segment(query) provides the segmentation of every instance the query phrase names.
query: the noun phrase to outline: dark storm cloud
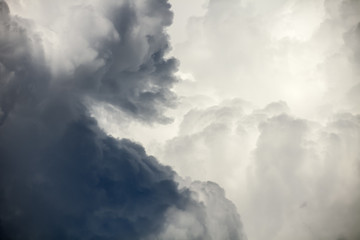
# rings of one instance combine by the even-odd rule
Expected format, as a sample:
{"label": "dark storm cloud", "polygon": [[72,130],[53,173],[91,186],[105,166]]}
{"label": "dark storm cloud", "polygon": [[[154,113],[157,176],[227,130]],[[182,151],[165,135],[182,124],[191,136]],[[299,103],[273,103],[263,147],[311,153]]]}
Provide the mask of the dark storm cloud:
{"label": "dark storm cloud", "polygon": [[43,69],[40,65],[44,63],[41,58],[41,50],[33,45],[27,34],[26,29],[19,25],[20,19],[12,19],[9,15],[9,8],[5,2],[1,1],[0,4],[0,82],[0,126],[4,122],[17,101],[22,101],[29,97],[34,96],[34,90],[39,87],[43,87],[47,84],[45,82],[48,77]]}
{"label": "dark storm cloud", "polygon": [[[127,140],[118,141],[101,133],[93,119],[83,116],[69,124],[59,138],[52,139],[47,136],[52,129],[41,129],[49,126],[37,123],[39,129],[31,130],[34,125],[21,122],[11,124],[11,128],[17,127],[22,129],[16,132],[6,129],[0,134],[1,156],[1,166],[1,214],[2,236],[7,235],[12,239],[116,239],[120,237],[127,239],[138,239],[147,238],[160,232],[167,208],[172,207],[184,210],[190,203],[190,199],[186,190],[180,193],[173,179],[173,173],[169,168],[159,165],[153,157],[148,157],[142,147]],[[15,140],[24,147],[14,146]]]}
{"label": "dark storm cloud", "polygon": [[166,1],[152,1],[146,2],[144,6],[139,7],[136,3],[129,1],[125,1],[125,3],[108,10],[108,19],[114,26],[118,39],[108,40],[101,39],[100,45],[97,41],[90,42],[90,46],[94,48],[98,54],[96,60],[102,60],[105,64],[98,69],[92,70],[91,67],[85,64],[79,67],[75,74],[76,78],[80,80],[77,85],[80,89],[98,100],[107,102],[118,106],[128,113],[142,120],[154,120],[166,123],[169,119],[161,115],[163,107],[175,105],[175,96],[170,89],[176,80],[173,74],[177,67],[177,61],[173,58],[165,59],[164,57],[169,49],[168,35],[164,31],[164,27],[170,25],[172,21],[172,14],[169,10],[170,6]]}
{"label": "dark storm cloud", "polygon": [[[103,18],[113,26],[112,33],[115,37],[111,38],[102,35],[96,36],[88,29],[84,29],[74,24],[74,31],[83,37],[85,41],[83,48],[87,48],[95,52],[95,57],[87,59],[74,65],[74,70],[69,73],[63,72],[52,77],[34,76],[41,73],[27,73],[26,78],[19,76],[26,71],[44,71],[40,66],[24,67],[24,65],[45,65],[41,57],[42,42],[36,34],[27,34],[32,30],[25,27],[32,23],[20,18],[11,19],[8,15],[9,10],[6,4],[2,1],[1,48],[2,65],[0,69],[3,78],[16,77],[16,81],[2,81],[3,89],[13,88],[16,92],[25,87],[19,83],[20,79],[26,79],[27,85],[34,85],[37,81],[54,82],[57,88],[63,82],[68,91],[76,91],[78,95],[89,96],[97,100],[113,104],[129,114],[143,121],[154,121],[167,122],[171,120],[162,115],[164,108],[174,105],[176,98],[171,89],[176,80],[173,74],[177,67],[177,61],[173,58],[166,59],[165,55],[169,49],[168,36],[163,29],[172,23],[172,15],[169,4],[164,1],[149,1],[142,5],[137,2],[126,1],[122,4],[104,5],[106,9]],[[13,95],[8,96],[10,91],[2,90],[9,93],[3,95],[7,104],[1,110],[7,114],[9,108],[16,102]],[[95,16],[94,9],[78,7],[81,14]],[[71,45],[73,40],[70,35],[67,44]],[[94,26],[94,30],[101,32],[101,27]],[[78,21],[83,19],[73,19]]]}
{"label": "dark storm cloud", "polygon": [[[143,147],[128,140],[118,140],[108,136],[99,128],[95,119],[91,118],[84,99],[91,98],[113,104],[136,118],[148,121],[164,121],[161,111],[173,98],[170,88],[174,81],[175,59],[164,59],[169,44],[163,28],[171,23],[171,13],[167,2],[154,0],[138,6],[128,1],[121,5],[111,8],[106,16],[112,21],[119,36],[119,41],[109,42],[103,39],[94,47],[98,54],[96,59],[104,60],[104,65],[93,69],[90,61],[77,65],[73,73],[54,74],[45,59],[41,38],[33,32],[30,21],[9,15],[9,9],[5,1],[0,1],[0,108],[0,239],[154,239],[178,239],[177,234],[184,233],[187,239],[212,239],[208,216],[212,208],[194,197],[194,192],[187,187],[179,188],[174,179],[175,173],[168,167],[160,165],[153,157],[147,156]],[[215,188],[212,195],[203,197],[211,202],[221,201],[225,204],[216,205],[216,211],[223,213],[221,222],[226,223],[232,239],[241,239],[239,218],[234,207],[230,205],[231,211],[227,211],[227,201],[219,188]],[[184,227],[180,220],[185,216],[193,221],[193,225]],[[226,233],[215,239],[225,239]],[[201,226],[201,232],[194,226]],[[150,26],[146,26],[146,21],[151,22]]]}

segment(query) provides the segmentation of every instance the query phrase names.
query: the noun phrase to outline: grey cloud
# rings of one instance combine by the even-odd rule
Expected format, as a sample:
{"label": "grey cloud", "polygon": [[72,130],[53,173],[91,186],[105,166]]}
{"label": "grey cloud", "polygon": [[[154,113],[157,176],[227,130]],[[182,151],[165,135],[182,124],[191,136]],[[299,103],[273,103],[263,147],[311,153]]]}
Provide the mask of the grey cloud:
{"label": "grey cloud", "polygon": [[[247,239],[243,231],[242,224],[239,215],[237,214],[237,210],[234,204],[225,197],[225,191],[221,188],[215,183],[211,182],[202,182],[196,181],[190,185],[190,189],[197,194],[196,199],[204,203],[206,212],[206,216],[208,216],[206,220],[210,238],[208,239],[227,239],[231,240],[240,239]],[[219,222],[224,223],[219,225]]]}
{"label": "grey cloud", "polygon": [[6,3],[1,1],[0,9],[1,13],[0,24],[0,32],[1,36],[0,41],[0,119],[0,126],[5,120],[9,113],[13,108],[17,101],[26,101],[26,99],[33,97],[37,88],[45,87],[47,83],[48,73],[41,68],[43,62],[41,48],[33,42],[37,40],[35,36],[30,37],[25,28],[21,26],[22,19],[16,18],[11,18],[9,14],[10,12]]}
{"label": "grey cloud", "polygon": [[[147,156],[143,148],[139,145],[127,140],[120,141],[108,136],[99,129],[95,120],[88,117],[82,112],[78,114],[70,114],[75,111],[72,105],[76,99],[72,99],[71,104],[57,100],[30,115],[19,111],[8,120],[2,127],[0,135],[1,197],[1,236],[16,239],[46,238],[55,239],[116,239],[120,238],[133,239],[177,239],[185,234],[186,239],[227,239],[229,233],[235,239],[243,239],[240,221],[235,209],[218,188],[213,187],[215,195],[202,198],[193,197],[201,190],[185,186],[180,188],[174,179],[174,172],[168,167],[161,166],[153,157]],[[181,219],[189,219],[193,220],[194,225],[182,225]],[[204,199],[208,201],[219,201],[219,205],[203,204]],[[221,227],[221,232],[214,232],[214,222]],[[71,119],[64,122],[64,115]]]}
{"label": "grey cloud", "polygon": [[[169,168],[161,166],[153,158],[146,156],[144,149],[138,145],[126,140],[119,141],[102,134],[93,119],[84,117],[69,123],[60,138],[53,139],[47,136],[49,133],[31,129],[31,125],[27,126],[21,121],[10,126],[5,125],[1,135],[1,197],[1,216],[2,236],[7,236],[11,239],[31,239],[35,238],[62,239],[117,239],[121,237],[128,239],[148,239],[161,231],[166,211],[170,207],[178,208],[184,210],[191,204],[188,190],[179,191],[173,177],[173,172]],[[10,131],[9,127],[19,127],[21,132]],[[26,146],[21,148],[13,146],[14,141]],[[34,137],[37,143],[32,143]],[[39,128],[44,131],[49,130]]]}
{"label": "grey cloud", "polygon": [[[98,6],[89,3],[88,7],[77,6],[72,8],[75,13],[67,13],[71,21],[54,24],[54,28],[63,25],[68,35],[62,36],[60,43],[66,45],[59,47],[67,50],[64,59],[51,56],[47,62],[42,59],[41,65],[51,64],[47,68],[60,68],[55,72],[48,71],[52,75],[47,77],[27,78],[27,82],[31,85],[35,83],[37,79],[44,79],[53,85],[63,85],[55,87],[67,88],[71,91],[75,91],[84,97],[90,97],[99,101],[107,102],[116,106],[141,121],[150,122],[156,121],[165,123],[171,120],[163,115],[164,108],[175,106],[176,98],[171,89],[173,85],[177,80],[173,74],[176,70],[178,64],[176,59],[164,57],[170,48],[165,28],[172,22],[172,14],[168,3],[161,1],[154,1],[143,3],[126,1],[120,5],[110,2],[103,3],[105,10],[96,12],[94,8]],[[48,43],[45,38],[41,44],[42,39],[31,31],[31,27],[25,27],[32,22],[18,17],[2,21],[2,28],[7,34],[2,39],[2,55],[6,60],[6,70],[13,73],[16,63],[16,70],[20,72],[21,66],[20,62],[29,61],[29,64],[38,64],[42,54],[43,44],[53,45],[53,42]],[[71,69],[58,66],[70,63]],[[86,21],[93,22],[92,26],[81,23]],[[18,89],[22,84],[11,83]],[[34,67],[38,72],[44,68]],[[16,51],[12,51],[15,47],[10,44],[16,44]],[[93,31],[89,31],[89,27],[94,27]],[[61,50],[54,55],[61,55]],[[95,28],[99,33],[94,33]],[[57,63],[67,61],[68,63]]]}
{"label": "grey cloud", "polygon": [[[119,140],[109,136],[100,129],[95,119],[91,117],[85,99],[90,98],[108,102],[119,107],[134,117],[147,121],[164,121],[161,110],[172,94],[170,88],[174,81],[173,73],[176,61],[163,58],[169,43],[163,27],[171,23],[171,15],[168,2],[156,0],[137,5],[128,2],[112,9],[112,14],[106,16],[112,19],[121,40],[112,42],[100,41],[99,56],[106,51],[111,56],[103,66],[97,68],[93,58],[74,66],[74,71],[69,73],[52,71],[52,61],[45,61],[48,56],[40,37],[35,32],[31,21],[9,15],[5,1],[0,1],[0,75],[1,90],[0,161],[0,239],[142,239],[146,240],[161,239],[168,230],[177,228],[189,235],[188,239],[211,239],[213,223],[209,223],[211,215],[212,204],[205,205],[196,196],[195,190],[187,186],[180,187],[175,179],[175,173],[171,168],[159,164],[155,158],[147,155],[143,147],[126,139]],[[240,221],[235,209],[218,188],[213,187],[215,194],[206,198],[223,203],[215,209],[224,211],[217,224],[229,226],[228,233],[232,239],[242,239]],[[202,230],[193,227],[179,228],[175,219],[182,215],[191,216]],[[150,19],[154,26],[148,28],[143,24]],[[142,43],[145,47],[145,52],[138,48]],[[228,237],[224,232],[223,239]]]}
{"label": "grey cloud", "polygon": [[166,122],[171,120],[161,115],[164,107],[174,106],[175,100],[175,96],[171,89],[176,80],[173,74],[176,70],[177,66],[177,60],[173,58],[165,59],[165,55],[169,49],[168,37],[164,29],[172,20],[172,13],[169,11],[170,5],[164,1],[153,1],[144,3],[145,6],[139,6],[138,2],[125,1],[122,5],[112,7],[108,10],[107,17],[113,26],[119,38],[112,41],[105,39],[100,39],[100,44],[96,41],[93,46],[97,52],[96,61],[102,60],[105,64],[98,69],[93,69],[85,64],[79,67],[74,77],[79,81],[76,85],[82,90],[96,99],[110,103],[119,107],[128,113],[144,121],[155,120],[155,121]]}
{"label": "grey cloud", "polygon": [[[192,190],[193,198],[200,202],[203,208],[192,208],[192,210],[188,212],[180,212],[175,209],[170,210],[167,214],[171,224],[166,229],[161,236],[164,239],[172,239],[176,240],[187,239],[209,239],[213,240],[218,239],[247,239],[243,232],[243,228],[235,205],[225,197],[224,190],[215,183],[211,182],[201,182],[197,181],[189,183],[188,181],[181,180],[180,183]],[[199,220],[199,216],[206,217]],[[202,214],[198,214],[199,210],[203,212]]]}

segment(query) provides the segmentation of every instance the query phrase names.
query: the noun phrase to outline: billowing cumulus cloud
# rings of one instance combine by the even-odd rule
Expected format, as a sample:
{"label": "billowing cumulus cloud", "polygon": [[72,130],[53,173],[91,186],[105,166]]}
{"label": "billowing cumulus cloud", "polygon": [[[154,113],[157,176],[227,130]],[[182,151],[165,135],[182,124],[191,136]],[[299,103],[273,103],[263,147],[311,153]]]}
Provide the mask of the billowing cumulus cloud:
{"label": "billowing cumulus cloud", "polygon": [[[169,48],[168,37],[163,28],[171,24],[172,14],[169,10],[170,4],[163,2],[135,2],[125,1],[117,3],[111,1],[104,3],[96,1],[74,3],[70,1],[66,1],[58,6],[58,14],[54,13],[51,19],[37,19],[39,15],[45,14],[52,5],[43,1],[35,1],[36,11],[31,15],[32,6],[19,2],[14,1],[13,6],[21,15],[23,11],[31,11],[26,14],[33,18],[35,26],[31,29],[35,34],[42,35],[41,43],[37,41],[35,35],[31,41],[42,46],[34,49],[44,49],[49,67],[53,76],[52,83],[57,85],[61,82],[69,88],[76,90],[80,94],[119,106],[125,111],[143,120],[169,121],[169,119],[161,115],[164,106],[173,105],[175,100],[174,95],[170,89],[176,80],[172,73],[176,69],[177,63],[173,58],[167,59],[163,58]],[[19,36],[15,36],[18,42],[25,37],[18,33]],[[28,51],[28,47],[23,49]]]}
{"label": "billowing cumulus cloud", "polygon": [[322,114],[327,114],[333,110],[344,109],[352,110],[357,107],[347,101],[346,95],[352,90],[352,100],[358,81],[358,34],[358,25],[360,21],[358,1],[342,0],[331,0],[301,1],[293,0],[277,1],[265,1],[261,0],[249,1],[232,0],[222,1],[208,1],[205,14],[191,18],[188,23],[188,39],[175,45],[173,54],[181,60],[181,72],[190,76],[196,80],[186,81],[180,85],[179,91],[188,97],[194,88],[200,94],[212,94],[219,98],[240,97],[261,106],[280,99],[285,100],[296,114],[308,117],[319,112],[318,108],[322,108]]}
{"label": "billowing cumulus cloud", "polygon": [[163,114],[164,107],[173,105],[175,98],[170,89],[176,80],[173,74],[177,64],[175,60],[164,58],[170,44],[164,28],[171,23],[172,14],[166,1],[88,1],[52,3],[45,1],[34,1],[30,4],[15,0],[8,3],[0,0],[0,205],[0,239],[181,239],[181,235],[188,239],[245,239],[235,206],[226,198],[222,189],[214,183],[184,183],[171,169],[158,163],[155,158],[147,155],[143,147],[126,139],[118,140],[104,133],[89,112],[89,105],[95,102],[111,104],[135,119],[150,122],[156,121],[165,122],[169,120]]}
{"label": "billowing cumulus cloud", "polygon": [[[197,180],[216,182],[224,188],[228,197],[239,209],[249,239],[305,240],[328,239],[359,239],[359,186],[360,182],[359,101],[359,1],[345,0],[321,0],[317,1],[277,0],[272,1],[254,0],[210,0],[205,2],[203,11],[193,10],[193,16],[188,20],[186,41],[174,39],[177,44],[172,52],[181,62],[178,74],[183,80],[176,88],[177,94],[182,95],[180,107],[174,114],[177,120],[172,126],[176,131],[168,132],[167,128],[151,142],[149,137],[144,142],[160,161],[170,165],[181,175]],[[187,2],[174,0],[175,11],[185,7]],[[106,125],[106,115],[102,115],[101,126],[110,131],[115,128]],[[143,137],[135,133],[131,137],[140,141]],[[176,32],[180,25],[175,25],[171,32]],[[133,129],[144,129],[137,126],[129,126]],[[179,18],[189,15],[188,11]]]}
{"label": "billowing cumulus cloud", "polygon": [[348,239],[355,239],[359,237],[358,225],[359,221],[357,213],[360,205],[359,196],[360,176],[359,167],[360,121],[359,116],[348,113],[334,115],[324,123],[317,122],[295,117],[284,102],[273,103],[261,109],[255,108],[251,109],[245,101],[233,100],[209,108],[193,110],[186,114],[180,128],[179,135],[166,143],[163,150],[159,152],[159,158],[168,163],[181,175],[204,181],[209,180],[217,182],[226,189],[227,196],[236,204],[242,216],[247,234],[252,239],[337,239],[341,237]]}
{"label": "billowing cumulus cloud", "polygon": [[[237,209],[241,214],[247,236],[252,240],[275,239],[280,240],[359,239],[360,180],[359,59],[359,1],[353,0],[251,0],[220,0],[200,1],[190,10],[188,1],[174,0],[175,19],[189,18],[186,37],[178,31],[182,24],[177,24],[171,29],[172,41],[177,43],[172,52],[165,28],[171,25],[173,16],[166,1],[65,0],[57,3],[43,0],[33,0],[31,5],[18,0],[8,0],[9,7],[1,0],[0,31],[0,112],[1,234],[11,239],[43,238],[60,239],[115,239],[119,238],[136,239],[245,239]],[[129,140],[118,140],[113,137],[129,138],[141,143],[163,163],[172,167],[181,177],[168,167],[161,165],[139,145]],[[178,108],[167,112],[167,108],[177,104]],[[181,63],[170,57],[169,53],[180,59]]]}
{"label": "billowing cumulus cloud", "polygon": [[[161,239],[172,239],[176,240],[189,239],[247,239],[242,230],[242,225],[240,221],[239,216],[236,212],[236,207],[232,202],[225,198],[224,190],[219,187],[215,182],[200,182],[198,181],[192,182],[180,180],[181,184],[189,188],[193,192],[192,198],[202,203],[203,207],[202,209],[192,207],[188,212],[178,210],[173,208],[167,214],[167,229],[160,236]],[[203,211],[199,214],[199,210]]]}

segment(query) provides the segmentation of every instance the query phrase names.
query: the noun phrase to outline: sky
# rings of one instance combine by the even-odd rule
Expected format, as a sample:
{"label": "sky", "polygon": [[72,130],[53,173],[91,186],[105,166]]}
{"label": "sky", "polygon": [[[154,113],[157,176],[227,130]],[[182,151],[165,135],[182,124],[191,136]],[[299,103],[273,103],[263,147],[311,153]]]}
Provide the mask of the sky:
{"label": "sky", "polygon": [[87,239],[196,240],[359,240],[360,235],[360,0],[75,0],[52,1],[40,0],[0,0],[0,239]]}

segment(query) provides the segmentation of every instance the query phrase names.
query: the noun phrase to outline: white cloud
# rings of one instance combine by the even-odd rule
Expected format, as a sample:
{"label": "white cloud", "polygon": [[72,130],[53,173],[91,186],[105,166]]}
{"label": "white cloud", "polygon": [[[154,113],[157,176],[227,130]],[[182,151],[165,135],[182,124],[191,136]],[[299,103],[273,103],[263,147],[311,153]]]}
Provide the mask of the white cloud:
{"label": "white cloud", "polygon": [[181,71],[191,74],[197,80],[193,82],[183,82],[182,87],[188,96],[189,92],[208,93],[222,97],[240,97],[260,105],[264,105],[272,101],[285,100],[296,114],[306,117],[315,116],[318,112],[318,108],[328,104],[338,108],[344,108],[343,99],[344,95],[357,82],[357,75],[354,71],[353,61],[348,57],[354,49],[344,39],[344,34],[352,31],[360,19],[358,14],[354,13],[351,9],[358,7],[356,1],[326,1],[322,0],[312,1],[254,1],[229,1],[209,1],[207,11],[203,16],[189,19],[188,34],[187,40],[175,45],[172,53],[181,60]]}
{"label": "white cloud", "polygon": [[[359,188],[360,167],[359,70],[359,1],[349,0],[320,0],[314,1],[278,0],[264,1],[210,0],[205,14],[197,8],[194,14],[182,9],[175,13],[182,22],[171,30],[175,32],[184,25],[184,19],[188,19],[187,40],[172,40],[176,43],[172,53],[181,60],[179,77],[188,78],[175,87],[177,93],[182,96],[178,109],[171,113],[175,120],[173,124],[157,130],[144,126],[130,126],[132,138],[140,142],[144,141],[149,150],[163,162],[172,166],[182,176],[188,176],[195,180],[214,181],[224,188],[227,197],[235,203],[242,217],[248,237],[253,240],[274,239],[281,240],[358,239],[360,235],[358,228],[360,203]],[[193,222],[188,215],[178,215],[179,226],[186,221]],[[113,115],[103,111],[100,123]],[[115,132],[114,128],[101,125],[110,132]],[[143,132],[150,133],[144,139]],[[173,38],[179,37],[173,33]]]}
{"label": "white cloud", "polygon": [[226,191],[227,195],[237,206],[242,216],[249,239],[318,239],[335,239],[342,234],[353,240],[357,233],[353,228],[357,217],[353,212],[360,206],[358,189],[360,182],[360,152],[358,148],[360,144],[360,117],[352,114],[336,115],[324,125],[304,119],[298,119],[286,113],[288,109],[284,103],[274,103],[263,109],[247,113],[241,113],[239,106],[226,104],[201,110],[193,110],[186,115],[182,123],[178,137],[168,141],[160,158],[170,164],[181,175],[204,181],[208,180],[218,182]]}

